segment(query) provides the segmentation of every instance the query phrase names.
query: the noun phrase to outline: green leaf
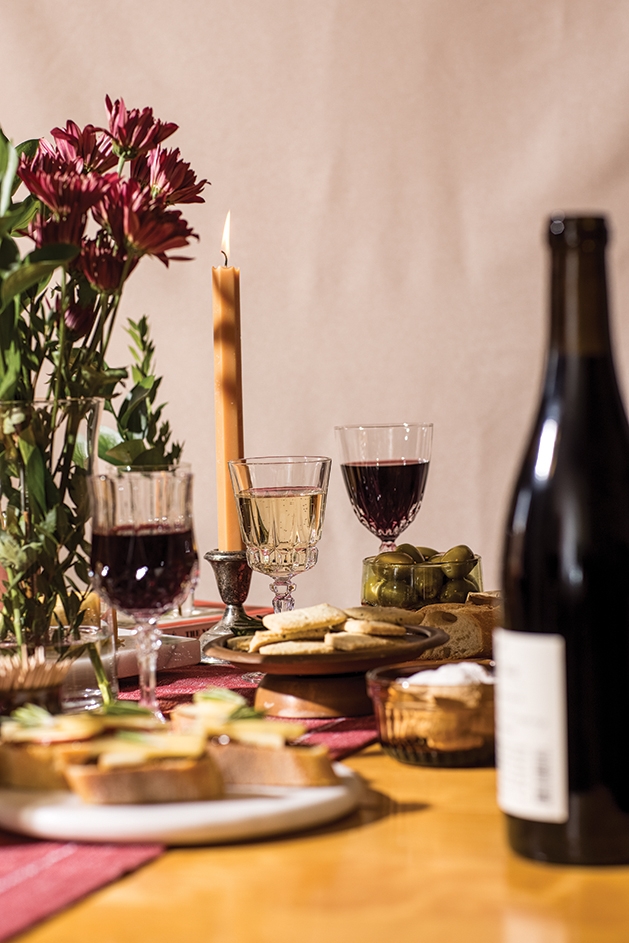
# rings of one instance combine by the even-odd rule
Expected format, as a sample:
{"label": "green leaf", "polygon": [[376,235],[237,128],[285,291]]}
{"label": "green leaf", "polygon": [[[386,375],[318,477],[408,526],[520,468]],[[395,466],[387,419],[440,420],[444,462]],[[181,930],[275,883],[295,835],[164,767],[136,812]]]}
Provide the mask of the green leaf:
{"label": "green leaf", "polygon": [[99,431],[98,446],[98,455],[101,460],[106,460],[106,456],[109,451],[113,449],[122,442],[122,438],[119,432],[108,427],[101,427]]}
{"label": "green leaf", "polygon": [[4,306],[9,300],[36,284],[43,278],[48,276],[58,267],[65,264],[74,258],[80,251],[78,247],[67,244],[59,244],[38,249],[26,256],[19,267],[10,273],[3,281],[0,292],[0,306]]}
{"label": "green leaf", "polygon": [[3,166],[1,170],[0,183],[0,217],[4,216],[10,206],[15,174],[19,161],[19,156],[15,148],[5,139],[3,143],[4,147],[4,153],[2,161]]}
{"label": "green leaf", "polygon": [[41,205],[39,201],[29,194],[24,200],[17,204],[13,204],[4,216],[0,220],[0,235],[6,235],[24,229],[35,216],[39,210]]}
{"label": "green leaf", "polygon": [[143,452],[147,450],[142,440],[135,440],[123,441],[105,454],[104,459],[116,465],[131,465],[135,464],[137,457]]}

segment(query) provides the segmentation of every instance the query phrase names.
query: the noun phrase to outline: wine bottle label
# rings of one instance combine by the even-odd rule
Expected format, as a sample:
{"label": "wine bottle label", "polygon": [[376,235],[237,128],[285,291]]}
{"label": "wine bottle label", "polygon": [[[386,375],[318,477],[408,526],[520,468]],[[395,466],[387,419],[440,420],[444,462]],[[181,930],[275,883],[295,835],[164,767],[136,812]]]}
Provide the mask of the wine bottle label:
{"label": "wine bottle label", "polygon": [[504,812],[526,820],[560,823],[568,821],[567,739],[565,644],[561,635],[529,633],[498,629],[494,633],[494,654],[496,665],[496,745],[498,776],[498,804]]}

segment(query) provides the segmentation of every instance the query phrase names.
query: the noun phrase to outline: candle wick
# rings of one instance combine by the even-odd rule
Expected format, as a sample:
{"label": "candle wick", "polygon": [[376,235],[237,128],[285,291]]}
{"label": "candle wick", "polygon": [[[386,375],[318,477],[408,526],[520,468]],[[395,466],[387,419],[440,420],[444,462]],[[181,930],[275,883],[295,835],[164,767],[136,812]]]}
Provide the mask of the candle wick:
{"label": "candle wick", "polygon": [[221,249],[221,252],[224,257],[224,265],[227,266],[228,264],[228,257],[225,251],[226,250]]}

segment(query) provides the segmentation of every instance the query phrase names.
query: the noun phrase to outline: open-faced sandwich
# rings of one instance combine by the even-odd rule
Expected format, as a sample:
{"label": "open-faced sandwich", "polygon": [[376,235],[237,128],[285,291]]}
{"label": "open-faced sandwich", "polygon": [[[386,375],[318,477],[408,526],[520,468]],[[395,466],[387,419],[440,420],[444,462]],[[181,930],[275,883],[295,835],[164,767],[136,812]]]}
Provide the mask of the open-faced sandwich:
{"label": "open-faced sandwich", "polygon": [[297,722],[266,719],[263,713],[248,707],[244,698],[228,689],[211,687],[194,694],[193,703],[179,706],[173,711],[172,720],[175,729],[185,732],[201,731],[207,738],[207,750],[219,767],[225,783],[229,785],[254,785],[313,786],[331,785],[339,782],[324,745],[302,745],[292,742],[305,735],[307,727]]}
{"label": "open-faced sandwich", "polygon": [[107,804],[156,803],[215,799],[223,795],[224,785],[322,786],[339,782],[324,745],[307,746],[290,743],[307,732],[303,724],[271,720],[249,707],[241,696],[224,688],[209,688],[196,694],[193,703],[175,708],[171,724],[158,723],[151,714],[127,702],[118,702],[101,712],[54,716],[31,704],[17,710],[0,728],[0,786],[24,789],[72,790],[88,803]]}
{"label": "open-faced sandwich", "polygon": [[155,721],[151,714],[132,705],[119,704],[105,712],[53,716],[41,708],[29,705],[19,709],[0,727],[0,785],[23,789],[73,789],[84,801],[101,804],[150,803],[214,799],[223,794],[222,778],[216,764],[206,751],[206,739],[200,734],[182,735]]}

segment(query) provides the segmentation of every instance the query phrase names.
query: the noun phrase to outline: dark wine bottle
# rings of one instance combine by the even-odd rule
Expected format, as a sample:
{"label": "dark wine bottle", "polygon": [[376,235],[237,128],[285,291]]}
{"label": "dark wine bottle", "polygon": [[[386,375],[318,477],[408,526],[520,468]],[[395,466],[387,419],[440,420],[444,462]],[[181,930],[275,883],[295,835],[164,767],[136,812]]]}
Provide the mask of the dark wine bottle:
{"label": "dark wine bottle", "polygon": [[542,400],[518,480],[508,518],[503,571],[505,624],[496,634],[498,790],[499,804],[506,814],[509,843],[516,852],[536,860],[583,865],[629,863],[629,429],[615,374],[609,328],[605,257],[607,231],[604,217],[552,217],[549,235],[552,262],[550,338]]}

